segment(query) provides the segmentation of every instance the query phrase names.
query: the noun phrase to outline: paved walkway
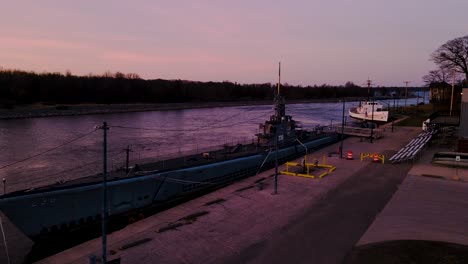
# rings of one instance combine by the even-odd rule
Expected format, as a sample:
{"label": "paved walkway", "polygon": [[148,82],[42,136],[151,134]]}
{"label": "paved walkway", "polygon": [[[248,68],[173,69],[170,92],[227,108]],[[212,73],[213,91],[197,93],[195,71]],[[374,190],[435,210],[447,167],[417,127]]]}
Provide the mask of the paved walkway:
{"label": "paved walkway", "polygon": [[467,211],[468,207],[468,184],[459,182],[418,176],[408,176],[402,185],[389,203],[371,226],[357,244],[358,247],[370,244],[388,241],[399,240],[416,240],[439,241],[448,242],[457,244],[468,245],[468,215]]}
{"label": "paved walkway", "polygon": [[321,263],[325,264],[332,263],[341,263],[380,211],[390,199],[408,172],[410,165],[393,165],[385,166],[371,163],[363,167],[335,189],[331,191],[317,203],[308,207],[302,215],[277,232],[260,243],[252,246],[227,263]]}
{"label": "paved walkway", "polygon": [[468,169],[431,165],[430,161],[435,152],[444,150],[437,147],[433,147],[424,152],[420,160],[413,166],[401,187],[356,246],[363,246],[369,244],[393,240],[421,240],[444,241],[468,246],[468,205]]}
{"label": "paved walkway", "polygon": [[[326,159],[328,164],[337,165],[337,170],[323,179],[317,180],[280,175],[278,195],[272,195],[273,187],[273,170],[267,171],[138,222],[108,236],[109,259],[121,258],[122,263],[230,263],[267,261],[285,263],[294,258],[295,262],[338,263],[365,231],[375,216],[388,200],[409,169],[410,165],[372,164],[369,160],[361,162],[358,158],[360,152],[394,153],[420,131],[414,128],[397,128],[394,133],[387,130],[384,137],[372,143],[354,138],[347,138],[344,143],[344,151],[353,150],[355,160],[341,160],[336,157]],[[100,255],[101,239],[95,239],[38,262],[41,263],[87,263],[89,254]],[[318,158],[338,149],[339,143],[309,155]],[[184,217],[199,212],[208,212],[192,221],[180,220]],[[156,232],[170,223],[181,225],[175,229],[162,232]],[[263,189],[256,188],[255,181],[264,177],[265,185]],[[210,205],[205,205],[215,200],[219,201]],[[130,247],[135,241],[140,244]]]}

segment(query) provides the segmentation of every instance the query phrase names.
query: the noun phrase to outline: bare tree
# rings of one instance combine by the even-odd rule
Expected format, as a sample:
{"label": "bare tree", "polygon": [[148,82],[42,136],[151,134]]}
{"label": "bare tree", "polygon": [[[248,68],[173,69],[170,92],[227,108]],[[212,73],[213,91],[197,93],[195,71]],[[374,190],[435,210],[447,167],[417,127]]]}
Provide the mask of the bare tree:
{"label": "bare tree", "polygon": [[439,68],[439,69],[428,71],[430,72],[426,75],[422,77],[423,80],[426,84],[428,86],[432,83],[442,83],[447,82],[447,84],[450,80],[450,70],[449,70],[445,68]]}
{"label": "bare tree", "polygon": [[441,46],[431,55],[431,59],[441,68],[453,70],[457,72],[465,75],[465,80],[468,86],[468,35],[463,37],[457,38],[449,41]]}

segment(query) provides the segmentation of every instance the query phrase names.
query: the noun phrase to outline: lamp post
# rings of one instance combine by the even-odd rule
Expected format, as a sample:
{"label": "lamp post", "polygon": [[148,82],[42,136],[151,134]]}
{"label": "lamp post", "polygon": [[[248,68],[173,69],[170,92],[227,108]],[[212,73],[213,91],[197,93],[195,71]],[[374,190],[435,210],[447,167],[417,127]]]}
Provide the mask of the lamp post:
{"label": "lamp post", "polygon": [[275,195],[278,194],[278,126],[276,126],[275,133],[275,169],[274,186],[274,190],[273,194]]}
{"label": "lamp post", "polygon": [[102,263],[107,263],[107,236],[106,232],[107,226],[107,216],[108,212],[107,199],[107,131],[109,128],[106,122],[104,122],[100,129],[103,129],[103,193],[102,216]]}
{"label": "lamp post", "polygon": [[396,100],[394,96],[393,109],[393,116],[391,117],[392,119],[392,130],[391,130],[393,133],[394,129],[394,122],[396,110],[395,107],[395,102]]}
{"label": "lamp post", "polygon": [[370,143],[373,143],[373,132],[374,122],[373,124],[374,120],[374,99],[372,96],[372,114],[371,118],[372,118],[371,124],[371,128]]}
{"label": "lamp post", "polygon": [[305,151],[304,163],[307,163],[307,159],[308,151],[307,145],[306,147],[299,139],[296,139],[296,140],[300,145],[304,147]]}

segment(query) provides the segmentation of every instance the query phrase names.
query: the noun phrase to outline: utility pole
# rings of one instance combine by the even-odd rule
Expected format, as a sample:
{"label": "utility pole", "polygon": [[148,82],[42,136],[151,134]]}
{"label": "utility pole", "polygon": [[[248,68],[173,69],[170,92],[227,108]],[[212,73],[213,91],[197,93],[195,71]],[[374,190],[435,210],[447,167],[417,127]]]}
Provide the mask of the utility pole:
{"label": "utility pole", "polygon": [[408,88],[408,84],[411,82],[409,81],[405,81],[404,83],[406,84],[405,97],[405,108],[407,106],[407,102]]}
{"label": "utility pole", "polygon": [[278,125],[275,130],[275,171],[274,186],[274,190],[273,194],[275,195],[278,194]]}
{"label": "utility pole", "polygon": [[343,157],[343,147],[344,133],[345,117],[345,98],[342,99],[343,104],[342,111],[342,128],[340,148],[340,159],[344,158]]}
{"label": "utility pole", "polygon": [[454,91],[455,76],[455,72],[453,68],[451,71],[452,77],[452,88],[451,95],[450,112],[450,116],[452,116],[453,103]]}
{"label": "utility pole", "polygon": [[102,217],[102,263],[107,263],[107,235],[106,233],[108,209],[107,194],[107,131],[109,128],[106,122],[103,122],[103,125],[99,128],[103,129],[103,194]]}
{"label": "utility pole", "polygon": [[374,119],[374,98],[372,98],[372,115],[371,128],[370,143],[373,143],[373,135]]}
{"label": "utility pole", "polygon": [[4,178],[2,179],[3,185],[3,195],[7,194],[6,193],[6,178]]}

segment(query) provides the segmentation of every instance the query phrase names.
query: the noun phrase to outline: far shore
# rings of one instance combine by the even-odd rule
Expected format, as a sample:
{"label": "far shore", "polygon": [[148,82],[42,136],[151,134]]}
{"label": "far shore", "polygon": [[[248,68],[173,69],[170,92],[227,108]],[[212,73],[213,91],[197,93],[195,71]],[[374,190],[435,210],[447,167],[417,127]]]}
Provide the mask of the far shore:
{"label": "far shore", "polygon": [[[242,106],[263,105],[273,105],[272,100],[261,100],[259,101],[241,101],[219,102],[195,102],[173,103],[157,103],[153,104],[149,103],[110,104],[58,104],[54,105],[48,104],[33,104],[16,106],[12,109],[0,109],[0,120],[30,118],[83,115],[100,114],[120,113],[131,112],[157,111],[178,110],[186,109]],[[331,98],[327,99],[290,100],[286,100],[288,104],[318,103],[331,102],[339,102],[341,98]],[[357,97],[355,98],[346,98],[347,101],[357,101],[365,99]]]}

